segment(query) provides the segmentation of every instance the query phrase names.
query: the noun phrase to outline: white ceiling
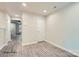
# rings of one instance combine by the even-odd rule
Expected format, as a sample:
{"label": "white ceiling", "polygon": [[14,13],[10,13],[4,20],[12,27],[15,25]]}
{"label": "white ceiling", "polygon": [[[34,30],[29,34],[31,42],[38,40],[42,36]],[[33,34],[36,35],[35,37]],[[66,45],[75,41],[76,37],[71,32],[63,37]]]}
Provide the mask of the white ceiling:
{"label": "white ceiling", "polygon": [[[71,3],[69,2],[26,2],[27,6],[25,7],[23,7],[21,2],[0,2],[0,10],[3,10],[7,12],[12,16],[14,16],[14,14],[18,14],[20,17],[22,14],[22,12],[26,12],[40,15],[48,15],[54,12],[59,9],[64,7],[69,4]],[[44,13],[43,10],[46,9],[47,11],[47,13]],[[57,6],[56,7],[56,8],[53,7]]]}

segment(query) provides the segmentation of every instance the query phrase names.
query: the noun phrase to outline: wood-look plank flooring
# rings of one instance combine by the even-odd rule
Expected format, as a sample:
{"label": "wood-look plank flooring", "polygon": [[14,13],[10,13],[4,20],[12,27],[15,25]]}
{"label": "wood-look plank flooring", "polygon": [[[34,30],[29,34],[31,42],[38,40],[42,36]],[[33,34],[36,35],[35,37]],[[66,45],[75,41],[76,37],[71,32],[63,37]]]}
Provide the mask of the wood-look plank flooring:
{"label": "wood-look plank flooring", "polygon": [[[3,57],[77,57],[77,56],[70,53],[57,47],[56,47],[49,43],[44,41],[39,42],[34,44],[22,46],[22,45],[14,41],[14,43],[12,40],[12,42],[7,45],[8,46],[3,47],[0,51],[0,56]],[[16,45],[16,43],[17,43],[17,44]]]}

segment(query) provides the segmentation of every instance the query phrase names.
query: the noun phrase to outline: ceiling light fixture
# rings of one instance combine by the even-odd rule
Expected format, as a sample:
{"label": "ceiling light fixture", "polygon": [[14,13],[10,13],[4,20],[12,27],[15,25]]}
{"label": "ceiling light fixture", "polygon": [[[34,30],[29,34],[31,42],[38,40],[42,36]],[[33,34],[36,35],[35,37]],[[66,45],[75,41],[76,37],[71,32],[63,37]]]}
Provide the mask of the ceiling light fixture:
{"label": "ceiling light fixture", "polygon": [[23,5],[24,7],[28,5],[26,3],[22,3],[22,7]]}
{"label": "ceiling light fixture", "polygon": [[48,10],[43,10],[44,13],[48,12],[46,11]]}
{"label": "ceiling light fixture", "polygon": [[19,15],[15,14],[15,17],[19,17]]}

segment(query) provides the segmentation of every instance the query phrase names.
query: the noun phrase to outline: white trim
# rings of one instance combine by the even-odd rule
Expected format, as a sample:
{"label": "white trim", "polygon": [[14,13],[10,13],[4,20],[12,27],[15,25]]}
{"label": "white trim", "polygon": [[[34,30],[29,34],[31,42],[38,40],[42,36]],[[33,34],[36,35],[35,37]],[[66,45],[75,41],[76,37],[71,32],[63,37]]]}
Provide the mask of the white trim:
{"label": "white trim", "polygon": [[79,57],[79,50],[71,50],[78,54]]}
{"label": "white trim", "polygon": [[26,43],[22,43],[23,46],[26,45],[34,44],[38,42],[39,41],[35,41],[35,42]]}
{"label": "white trim", "polygon": [[79,54],[76,53],[71,50],[65,48],[52,42],[47,40],[44,40],[49,43],[50,43],[59,48],[69,52],[72,54],[77,55],[75,56],[79,56]]}
{"label": "white trim", "polygon": [[8,41],[1,46],[0,45],[0,50],[5,46],[7,45],[9,41],[12,41],[10,40]]}
{"label": "white trim", "polygon": [[22,45],[28,45],[37,43],[41,41],[46,41],[44,40],[38,40],[40,41],[35,41],[27,43],[23,42],[22,41]]}
{"label": "white trim", "polygon": [[6,45],[8,44],[7,43],[3,44],[1,47],[0,45],[0,50]]}
{"label": "white trim", "polygon": [[[55,46],[68,52],[77,56],[79,56],[79,54],[76,53],[71,50],[65,48],[52,42],[47,40],[43,40]],[[24,43],[22,44],[23,46],[26,45],[34,44],[40,41],[34,41],[36,42]]]}

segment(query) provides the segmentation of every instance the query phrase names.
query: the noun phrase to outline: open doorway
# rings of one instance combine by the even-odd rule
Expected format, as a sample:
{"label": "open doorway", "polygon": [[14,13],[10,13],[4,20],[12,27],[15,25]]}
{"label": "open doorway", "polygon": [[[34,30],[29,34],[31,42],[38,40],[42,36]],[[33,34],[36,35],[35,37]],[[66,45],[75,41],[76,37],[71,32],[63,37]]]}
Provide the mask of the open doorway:
{"label": "open doorway", "polygon": [[23,40],[21,39],[22,37],[22,22],[19,20],[11,20],[11,28],[10,26],[11,30],[11,40],[15,40],[19,41]]}

